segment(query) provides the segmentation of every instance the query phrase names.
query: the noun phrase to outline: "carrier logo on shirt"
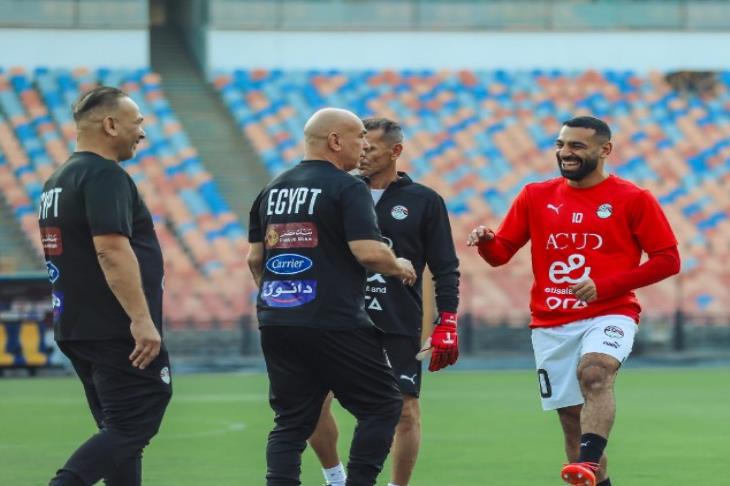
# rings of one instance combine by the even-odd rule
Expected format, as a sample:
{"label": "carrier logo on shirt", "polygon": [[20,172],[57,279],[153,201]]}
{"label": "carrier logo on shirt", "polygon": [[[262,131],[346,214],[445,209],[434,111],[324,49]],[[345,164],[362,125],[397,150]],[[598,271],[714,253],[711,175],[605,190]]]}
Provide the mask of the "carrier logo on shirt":
{"label": "carrier logo on shirt", "polygon": [[51,256],[57,256],[63,254],[63,248],[61,232],[60,228],[56,227],[46,227],[40,229],[42,246],[46,255]]}
{"label": "carrier logo on shirt", "polygon": [[314,265],[311,259],[302,255],[287,253],[270,258],[266,263],[266,268],[273,273],[283,275],[291,275],[300,273],[310,269]]}
{"label": "carrier logo on shirt", "polygon": [[407,207],[401,205],[397,205],[392,208],[391,213],[392,217],[397,220],[403,220],[408,217],[409,212]]}
{"label": "carrier logo on shirt", "polygon": [[300,306],[312,301],[316,298],[317,280],[278,280],[276,281],[264,281],[262,285],[260,294],[261,300],[271,307],[280,308],[290,308]]}
{"label": "carrier logo on shirt", "polygon": [[48,273],[49,279],[51,284],[53,284],[57,281],[60,276],[60,272],[58,268],[50,261],[46,261],[46,268]]}
{"label": "carrier logo on shirt", "polygon": [[608,203],[605,203],[600,205],[596,211],[597,216],[602,219],[604,219],[608,218],[612,215],[613,209],[612,205]]}
{"label": "carrier logo on shirt", "polygon": [[318,246],[318,233],[316,225],[310,222],[303,222],[299,223],[268,224],[265,237],[265,245],[267,249],[282,248],[312,248]]}

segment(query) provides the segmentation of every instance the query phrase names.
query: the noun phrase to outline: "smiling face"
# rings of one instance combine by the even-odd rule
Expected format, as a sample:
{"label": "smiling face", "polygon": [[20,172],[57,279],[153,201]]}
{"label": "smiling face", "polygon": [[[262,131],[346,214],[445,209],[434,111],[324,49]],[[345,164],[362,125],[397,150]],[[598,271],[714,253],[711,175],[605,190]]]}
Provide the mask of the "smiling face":
{"label": "smiling face", "polygon": [[611,149],[611,143],[597,136],[595,130],[588,128],[564,126],[561,129],[556,142],[556,158],[561,175],[567,179],[576,182],[581,181],[603,169],[603,162]]}
{"label": "smiling face", "polygon": [[115,114],[111,117],[113,122],[113,130],[107,130],[108,133],[114,137],[114,146],[120,161],[128,160],[134,157],[139,143],[144,139],[146,135],[142,125],[144,120],[137,105],[131,98],[125,97],[119,99],[119,104]]}

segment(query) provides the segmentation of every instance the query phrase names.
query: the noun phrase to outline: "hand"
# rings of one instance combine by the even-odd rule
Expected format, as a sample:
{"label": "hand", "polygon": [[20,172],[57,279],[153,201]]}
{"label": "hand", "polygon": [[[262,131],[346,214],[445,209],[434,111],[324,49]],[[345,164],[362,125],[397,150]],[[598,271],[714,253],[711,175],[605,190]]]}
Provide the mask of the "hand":
{"label": "hand", "polygon": [[396,261],[401,270],[398,276],[402,281],[406,285],[412,286],[416,282],[417,278],[415,271],[411,262],[404,258],[397,258]]}
{"label": "hand", "polygon": [[431,341],[432,354],[429,366],[429,371],[433,372],[453,364],[457,361],[459,355],[457,327],[457,314],[449,312],[441,312],[435,325],[430,339]]}
{"label": "hand", "polygon": [[493,231],[481,225],[476,228],[472,230],[468,236],[467,241],[467,246],[476,246],[481,243],[494,239],[495,235]]}
{"label": "hand", "polygon": [[572,291],[576,298],[584,302],[591,302],[596,300],[598,296],[596,287],[595,282],[589,278],[584,280],[577,284],[570,287]]}
{"label": "hand", "polygon": [[150,317],[139,320],[133,320],[130,325],[130,329],[135,342],[135,347],[129,358],[133,366],[143,370],[159,355],[161,344],[161,337]]}

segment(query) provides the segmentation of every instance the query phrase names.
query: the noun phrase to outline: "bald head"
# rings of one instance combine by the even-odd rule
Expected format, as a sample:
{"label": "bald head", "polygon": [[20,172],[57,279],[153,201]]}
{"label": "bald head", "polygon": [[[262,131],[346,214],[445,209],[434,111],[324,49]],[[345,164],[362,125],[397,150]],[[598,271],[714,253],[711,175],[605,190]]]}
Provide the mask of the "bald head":
{"label": "bald head", "polygon": [[304,137],[306,151],[305,158],[310,159],[328,160],[340,168],[347,171],[355,168],[367,143],[364,138],[366,131],[362,121],[353,113],[347,110],[335,108],[324,108],[313,114],[304,126]]}
{"label": "bald head", "polygon": [[305,143],[309,144],[321,140],[325,140],[330,133],[342,131],[342,129],[348,126],[358,128],[363,125],[360,119],[353,113],[347,110],[336,108],[325,108],[318,111],[312,115],[305,125],[304,129]]}

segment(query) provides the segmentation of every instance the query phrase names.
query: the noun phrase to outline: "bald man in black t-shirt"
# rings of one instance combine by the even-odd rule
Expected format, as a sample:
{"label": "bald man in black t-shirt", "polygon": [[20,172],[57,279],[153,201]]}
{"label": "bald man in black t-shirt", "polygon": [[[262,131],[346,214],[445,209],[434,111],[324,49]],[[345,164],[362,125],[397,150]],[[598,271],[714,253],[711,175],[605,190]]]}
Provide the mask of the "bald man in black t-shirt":
{"label": "bald man in black t-shirt", "polygon": [[355,168],[367,144],[364,125],[358,117],[348,111],[329,108],[315,113],[305,125],[305,157],[301,163],[277,177],[261,191],[251,209],[249,266],[260,289],[257,303],[262,345],[270,381],[270,403],[275,413],[276,426],[269,436],[267,451],[267,486],[299,485],[301,454],[317,423],[323,402],[329,390],[357,420],[348,466],[348,486],[370,486],[374,484],[389,450],[402,407],[401,394],[382,347],[381,334],[365,311],[365,291],[366,269],[399,278],[411,286],[416,279],[411,262],[396,257],[384,242],[377,226],[373,203],[365,183],[346,172]]}
{"label": "bald man in black t-shirt", "polygon": [[141,455],[143,449],[157,432],[171,395],[171,379],[168,355],[162,343],[163,258],[150,213],[140,196],[134,182],[118,163],[133,157],[138,143],[145,137],[139,108],[125,93],[115,88],[100,87],[82,95],[72,107],[78,134],[77,150],[45,183],[40,203],[39,218],[40,233],[53,294],[53,317],[55,337],[62,352],[69,357],[84,387],[89,406],[100,431],[81,445],[51,481],[50,486],[89,486],[104,478],[106,486],[137,486],[141,484]]}

